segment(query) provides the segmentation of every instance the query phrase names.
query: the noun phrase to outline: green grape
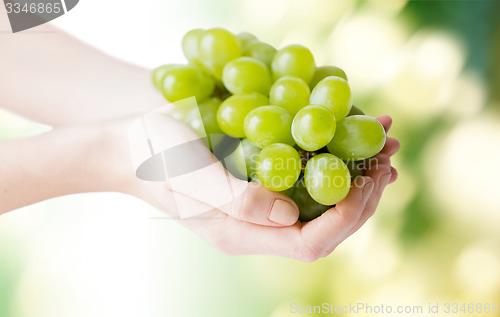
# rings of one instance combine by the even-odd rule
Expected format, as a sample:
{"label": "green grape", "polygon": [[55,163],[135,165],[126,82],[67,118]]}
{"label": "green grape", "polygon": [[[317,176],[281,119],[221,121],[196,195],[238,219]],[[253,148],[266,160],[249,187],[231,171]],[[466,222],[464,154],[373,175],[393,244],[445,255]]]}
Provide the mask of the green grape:
{"label": "green grape", "polygon": [[162,81],[166,73],[170,70],[178,67],[182,67],[184,65],[172,64],[166,64],[158,67],[153,70],[152,78],[154,86],[159,90],[161,91],[162,83]]}
{"label": "green grape", "polygon": [[327,77],[334,76],[336,76],[342,78],[347,81],[348,81],[348,79],[346,73],[341,69],[335,66],[322,66],[317,68],[312,80],[311,79],[310,86],[312,90],[322,79],[323,79]]}
{"label": "green grape", "polygon": [[199,45],[200,37],[204,34],[205,30],[201,29],[193,29],[185,34],[182,40],[182,48],[184,55],[189,62],[193,64],[197,64],[201,63],[199,57],[200,59]]}
{"label": "green grape", "polygon": [[214,80],[197,66],[193,65],[183,65],[168,70],[165,74],[162,83],[162,91],[165,98],[171,102],[173,102],[193,96],[196,97],[197,102],[201,102],[207,98],[213,93],[215,85]]}
{"label": "green grape", "polygon": [[348,116],[359,115],[365,115],[365,113],[359,108],[354,105],[352,105],[352,107],[348,115]]}
{"label": "green grape", "polygon": [[275,80],[285,76],[291,76],[301,78],[307,83],[309,83],[313,77],[316,69],[314,57],[309,49],[301,45],[289,45],[278,51],[274,57],[271,66]]}
{"label": "green grape", "polygon": [[337,130],[334,137],[327,147],[330,152],[344,160],[352,160],[356,161],[365,159],[373,156],[379,153],[385,144],[386,138],[385,130],[379,121],[374,118],[364,115],[354,115],[337,122]]}
{"label": "green grape", "polygon": [[295,194],[296,188],[298,181],[293,185],[293,186],[283,191],[280,191],[284,194],[290,198],[293,199],[293,195]]}
{"label": "green grape", "polygon": [[333,113],[337,121],[341,120],[347,116],[352,106],[352,96],[349,84],[342,78],[334,76],[330,76],[325,78],[318,83],[311,93],[310,99],[310,103],[324,106]]}
{"label": "green grape", "polygon": [[324,205],[317,202],[311,197],[306,188],[304,179],[300,179],[292,188],[295,189],[291,197],[295,202],[299,208],[299,220],[303,222],[309,221],[314,219],[318,217],[326,211],[332,207]]}
{"label": "green grape", "polygon": [[316,105],[310,105],[303,108],[298,112],[293,120],[292,127],[292,133],[294,140],[298,146],[307,151],[316,151],[324,147],[331,141],[334,136],[336,128],[335,118],[331,112],[322,106]]}
{"label": "green grape", "polygon": [[269,100],[266,96],[259,93],[235,95],[228,98],[222,103],[217,112],[217,121],[223,132],[231,136],[241,138],[245,138],[244,125],[245,118],[250,111],[257,107],[268,104]]}
{"label": "green grape", "polygon": [[254,43],[259,42],[258,38],[255,35],[248,32],[242,32],[236,35],[239,41],[242,50],[246,49],[248,46]]}
{"label": "green grape", "polygon": [[267,43],[261,42],[251,42],[246,48],[243,53],[244,56],[252,57],[259,60],[265,64],[270,67],[273,59],[277,51],[274,47]]}
{"label": "green grape", "polygon": [[169,116],[174,118],[175,119],[184,123],[187,123],[187,120],[190,113],[193,109],[197,108],[197,104],[195,103],[188,103],[179,105],[175,102],[173,107],[168,113]]}
{"label": "green grape", "polygon": [[301,159],[297,151],[292,147],[286,144],[276,143],[271,145],[264,147],[259,155],[257,163],[257,176],[261,183],[267,188],[276,191],[283,191],[293,186],[296,182],[301,172]]}
{"label": "green grape", "polygon": [[220,143],[223,137],[223,133],[218,125],[216,115],[218,109],[221,103],[220,99],[213,97],[199,104],[199,106],[189,111],[189,112],[185,120],[188,125],[201,137],[207,137],[208,141],[208,147],[212,149]]}
{"label": "green grape", "polygon": [[286,76],[277,80],[272,86],[270,92],[270,100],[271,104],[279,106],[285,109],[293,116],[303,107],[309,104],[310,90],[307,84],[301,78]]}
{"label": "green grape", "polygon": [[334,155],[328,153],[325,153],[314,156],[307,162],[304,175],[306,188],[308,192],[315,201],[324,205],[333,205],[341,201],[346,197],[350,189],[351,176],[349,170],[344,162]]}
{"label": "green grape", "polygon": [[267,67],[260,61],[256,59],[248,57],[241,57],[231,61],[226,64],[223,70],[222,81],[225,87],[233,94],[239,94],[257,92],[268,95],[271,84],[271,76]]}
{"label": "green grape", "polygon": [[210,69],[216,79],[221,80],[223,68],[226,63],[241,56],[242,52],[238,38],[227,30],[219,28],[213,28],[205,31],[200,38],[199,45],[199,56],[202,63],[209,69]]}
{"label": "green grape", "polygon": [[366,167],[366,163],[367,164],[365,160],[357,161],[347,160],[349,161],[345,161],[346,164],[349,169],[351,176],[351,181],[354,181],[355,178],[359,177],[364,175],[364,171]]}
{"label": "green grape", "polygon": [[244,131],[247,138],[255,145],[262,148],[275,143],[285,143],[290,145],[294,145],[293,137],[292,137],[291,132],[292,116],[284,109],[280,107],[270,105],[272,106],[263,106],[256,108],[249,112],[244,121]]}
{"label": "green grape", "polygon": [[240,174],[245,175],[249,178],[253,178],[256,174],[256,169],[257,159],[261,151],[261,149],[253,144],[249,140],[245,138],[241,142],[237,149],[235,150],[234,154],[235,164],[237,169]]}

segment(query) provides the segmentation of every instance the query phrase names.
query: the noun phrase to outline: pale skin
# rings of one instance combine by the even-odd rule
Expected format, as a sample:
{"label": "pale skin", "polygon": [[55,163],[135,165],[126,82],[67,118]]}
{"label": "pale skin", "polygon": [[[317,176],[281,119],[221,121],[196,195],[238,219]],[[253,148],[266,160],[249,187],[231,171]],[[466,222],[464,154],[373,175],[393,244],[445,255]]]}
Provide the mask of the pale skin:
{"label": "pale skin", "polygon": [[[52,131],[30,138],[0,142],[0,214],[47,199],[70,194],[90,192],[120,192],[135,196],[162,210],[169,216],[178,216],[171,197],[172,190],[166,183],[141,181],[137,178],[130,159],[127,132],[130,123],[139,116],[166,103],[162,96],[152,87],[149,70],[118,61],[84,44],[48,25],[31,29],[45,33],[16,34],[0,34],[0,107],[54,127]],[[214,204],[218,189],[213,185],[196,191],[194,183],[180,194],[194,206],[202,204],[212,211],[179,222],[198,234],[217,249],[229,254],[269,254],[310,262],[329,255],[339,244],[356,231],[374,214],[385,187],[397,179],[397,172],[391,165],[390,159],[399,149],[399,141],[389,137],[384,148],[364,177],[358,178],[345,199],[316,219],[305,223],[298,221],[299,212],[295,203],[285,195],[270,191],[260,185],[231,178],[231,185],[245,189],[229,203],[222,206]],[[165,118],[165,125],[177,141],[193,139],[193,131],[175,119]],[[195,184],[208,184],[227,176],[221,165]],[[187,155],[211,156],[209,150],[199,146]],[[377,118],[388,132],[393,120],[388,116],[381,116]],[[0,15],[0,30],[8,30],[5,13]]]}

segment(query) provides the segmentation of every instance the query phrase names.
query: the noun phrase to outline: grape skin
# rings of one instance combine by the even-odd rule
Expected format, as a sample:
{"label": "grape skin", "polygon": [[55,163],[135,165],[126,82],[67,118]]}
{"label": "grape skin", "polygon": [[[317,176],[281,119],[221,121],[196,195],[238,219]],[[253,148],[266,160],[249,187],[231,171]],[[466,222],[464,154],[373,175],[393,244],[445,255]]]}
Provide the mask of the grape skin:
{"label": "grape skin", "polygon": [[310,105],[300,110],[296,115],[292,123],[292,135],[298,146],[307,151],[316,151],[327,145],[333,139],[336,129],[336,123],[335,118],[332,113],[322,106],[314,105]]}
{"label": "grape skin", "polygon": [[155,88],[159,90],[160,92],[162,89],[162,82],[164,78],[166,73],[171,69],[182,66],[183,65],[175,64],[166,64],[158,67],[153,70],[152,78]]}
{"label": "grape skin", "polygon": [[241,56],[242,52],[239,40],[235,35],[224,29],[220,28],[214,28],[205,31],[201,36],[199,42],[199,57],[201,62],[209,69],[210,69],[213,75],[217,80],[221,80],[223,68],[226,63]]}
{"label": "grape skin", "polygon": [[277,80],[272,86],[270,92],[270,100],[271,104],[279,106],[286,109],[293,117],[300,109],[309,104],[310,90],[306,82],[299,78],[286,76]]}
{"label": "grape skin", "polygon": [[225,87],[233,94],[239,94],[257,92],[267,95],[269,92],[271,84],[271,76],[269,71],[265,64],[256,59],[248,57],[241,57],[231,61],[226,64],[223,70],[222,80]]}
{"label": "grape skin", "polygon": [[356,161],[365,159],[373,156],[380,152],[385,144],[386,138],[385,130],[377,119],[364,115],[354,115],[337,122],[337,130],[335,135],[331,142],[327,145],[329,152],[345,160],[352,160]]}
{"label": "grape skin", "polygon": [[259,147],[263,148],[274,143],[283,143],[291,145],[295,145],[293,139],[291,132],[292,116],[284,109],[277,106],[269,105],[259,107],[249,112],[244,122],[244,129],[246,137],[254,144]]}
{"label": "grape skin", "polygon": [[218,124],[217,123],[216,113],[221,103],[220,99],[215,97],[207,100],[191,110],[188,113],[185,120],[188,125],[202,138],[207,137],[208,141],[208,147],[211,149],[217,146],[221,141],[223,137],[223,133]]}
{"label": "grape skin", "polygon": [[261,42],[251,42],[246,48],[243,53],[244,56],[252,57],[259,60],[265,64],[266,66],[270,68],[273,59],[277,51],[274,47],[267,43]]}
{"label": "grape skin", "polygon": [[243,138],[245,137],[244,124],[245,119],[248,113],[257,107],[268,104],[269,102],[268,98],[264,95],[257,93],[234,95],[223,101],[217,112],[217,121],[223,132],[234,137]]}
{"label": "grape skin", "polygon": [[198,67],[194,65],[183,65],[168,69],[165,74],[162,80],[162,92],[166,99],[173,102],[187,98],[192,96],[196,97],[197,102],[201,102],[208,98],[213,92],[215,87],[215,83],[213,79]]}
{"label": "grape skin", "polygon": [[340,158],[328,153],[323,153],[313,157],[307,162],[304,174],[306,188],[308,192],[314,200],[323,205],[333,205],[344,199],[347,195],[350,189],[351,178],[349,170],[345,163]]}
{"label": "grape skin", "polygon": [[311,93],[310,104],[323,105],[334,114],[336,120],[339,121],[345,118],[351,110],[353,100],[351,90],[349,84],[342,78],[335,76],[331,76],[325,78],[318,83]]}
{"label": "grape skin", "polygon": [[286,144],[276,143],[271,145],[264,147],[259,155],[257,162],[257,176],[261,183],[267,188],[276,191],[283,191],[293,186],[300,175],[301,169],[301,160],[297,151],[292,147]]}
{"label": "grape skin", "polygon": [[237,148],[234,153],[235,165],[238,171],[241,175],[245,175],[252,180],[256,175],[256,170],[257,160],[259,155],[262,149],[256,146],[247,139],[245,137]]}
{"label": "grape skin", "polygon": [[271,66],[273,74],[275,80],[285,76],[290,76],[303,79],[306,83],[310,82],[316,70],[315,61],[313,56],[309,49],[301,45],[290,45],[283,48],[277,52],[273,59]]}
{"label": "grape skin", "polygon": [[254,43],[259,42],[258,38],[255,35],[248,32],[242,32],[236,35],[239,41],[242,50],[245,50],[248,46],[253,44]]}
{"label": "grape skin", "polygon": [[347,81],[348,81],[347,75],[346,74],[343,70],[338,67],[334,66],[322,66],[317,68],[312,80],[311,80],[310,84],[310,88],[312,89],[323,79],[330,76],[336,76],[342,78]]}

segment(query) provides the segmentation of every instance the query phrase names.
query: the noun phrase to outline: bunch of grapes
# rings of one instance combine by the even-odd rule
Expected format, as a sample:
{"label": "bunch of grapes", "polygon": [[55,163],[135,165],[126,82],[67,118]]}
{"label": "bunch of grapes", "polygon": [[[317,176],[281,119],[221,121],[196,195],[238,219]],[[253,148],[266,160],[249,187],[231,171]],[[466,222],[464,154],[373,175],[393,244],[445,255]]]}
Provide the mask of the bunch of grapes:
{"label": "bunch of grapes", "polygon": [[207,136],[207,146],[212,150],[225,144],[224,139],[237,140],[237,148],[231,148],[234,168],[230,171],[251,181],[260,183],[270,190],[283,192],[294,200],[300,208],[300,220],[307,221],[313,219],[346,197],[350,189],[352,179],[363,174],[363,166],[366,161],[381,151],[385,143],[386,136],[382,125],[374,118],[367,116],[358,108],[352,105],[353,97],[345,72],[336,66],[317,67],[313,55],[309,49],[300,45],[289,45],[278,50],[249,33],[233,34],[225,29],[216,28],[207,30],[197,29],[189,31],[182,40],[182,49],[189,63],[185,65],[169,64],[158,67],[153,74],[153,82],[168,100],[172,102],[194,96],[199,106],[194,109],[187,106],[176,106],[169,115],[186,123],[201,136]]}

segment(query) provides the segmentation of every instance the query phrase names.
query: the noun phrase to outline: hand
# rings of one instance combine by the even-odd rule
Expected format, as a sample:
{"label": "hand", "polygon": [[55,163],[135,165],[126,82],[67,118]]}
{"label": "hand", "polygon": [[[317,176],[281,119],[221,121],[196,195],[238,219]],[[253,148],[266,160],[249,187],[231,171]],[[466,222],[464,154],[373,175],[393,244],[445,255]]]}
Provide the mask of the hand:
{"label": "hand", "polygon": [[[175,183],[182,185],[175,188],[163,182],[149,182],[140,180],[134,177],[129,178],[128,192],[139,197],[164,210],[172,215],[179,206],[174,201],[181,202],[184,208],[204,209],[209,211],[197,216],[182,220],[181,223],[195,232],[216,248],[228,254],[271,254],[306,261],[314,261],[329,254],[345,239],[360,228],[374,213],[385,187],[397,179],[397,171],[391,166],[390,157],[399,150],[399,142],[393,138],[387,138],[386,144],[382,151],[372,160],[372,164],[366,172],[366,176],[356,179],[349,194],[345,199],[316,219],[303,223],[298,221],[298,210],[294,202],[285,195],[267,190],[261,185],[239,180],[227,174],[221,164],[217,162],[208,150],[201,145],[192,148],[191,153],[185,153],[186,157],[203,157],[214,162],[213,167],[198,171],[192,175],[181,176]],[[165,117],[162,126],[165,134],[171,137],[172,144],[182,144],[197,138],[191,130],[175,120]],[[236,194],[228,202],[223,203],[221,190],[228,181]],[[377,118],[388,132],[393,120],[388,115]]]}

